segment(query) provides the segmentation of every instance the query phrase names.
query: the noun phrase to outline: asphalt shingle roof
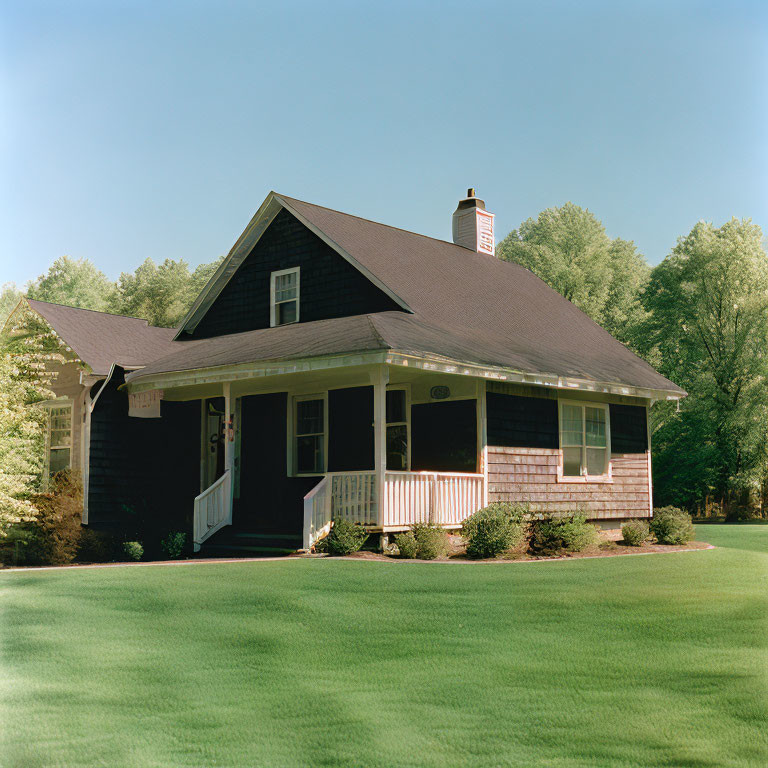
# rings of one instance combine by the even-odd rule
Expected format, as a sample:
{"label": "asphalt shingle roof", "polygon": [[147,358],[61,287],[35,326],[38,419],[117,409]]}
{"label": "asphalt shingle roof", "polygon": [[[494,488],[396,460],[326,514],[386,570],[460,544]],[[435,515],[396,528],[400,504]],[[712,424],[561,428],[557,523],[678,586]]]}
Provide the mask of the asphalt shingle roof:
{"label": "asphalt shingle roof", "polygon": [[25,298],[32,310],[44,318],[57,334],[95,374],[108,374],[113,363],[126,367],[137,367],[168,354],[177,348],[172,340],[176,330],[150,326],[146,320],[73,307]]}

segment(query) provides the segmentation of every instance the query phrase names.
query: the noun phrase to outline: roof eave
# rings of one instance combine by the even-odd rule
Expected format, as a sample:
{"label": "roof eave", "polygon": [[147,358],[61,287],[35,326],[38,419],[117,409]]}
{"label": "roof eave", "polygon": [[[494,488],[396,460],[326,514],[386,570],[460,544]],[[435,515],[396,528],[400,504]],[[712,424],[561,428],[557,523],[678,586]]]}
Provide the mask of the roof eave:
{"label": "roof eave", "polygon": [[124,386],[132,392],[154,389],[257,378],[356,365],[382,363],[453,375],[464,375],[491,381],[515,383],[567,391],[582,391],[636,397],[651,400],[678,400],[686,396],[684,390],[647,387],[548,373],[525,372],[501,366],[484,365],[394,349],[386,349],[293,359],[284,358],[192,369],[142,374],[140,370],[133,373]]}

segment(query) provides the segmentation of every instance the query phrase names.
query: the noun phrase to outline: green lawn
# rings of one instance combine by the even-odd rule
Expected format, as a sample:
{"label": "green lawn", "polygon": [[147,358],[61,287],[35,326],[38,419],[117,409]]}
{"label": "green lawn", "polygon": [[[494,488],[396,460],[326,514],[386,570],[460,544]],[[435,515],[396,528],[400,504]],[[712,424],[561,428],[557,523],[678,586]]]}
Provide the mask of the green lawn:
{"label": "green lawn", "polygon": [[5,766],[439,766],[763,766],[768,761],[768,525],[708,526],[698,527],[699,536],[719,549],[687,553],[526,564],[429,564],[310,560],[187,566],[0,573],[0,765]]}

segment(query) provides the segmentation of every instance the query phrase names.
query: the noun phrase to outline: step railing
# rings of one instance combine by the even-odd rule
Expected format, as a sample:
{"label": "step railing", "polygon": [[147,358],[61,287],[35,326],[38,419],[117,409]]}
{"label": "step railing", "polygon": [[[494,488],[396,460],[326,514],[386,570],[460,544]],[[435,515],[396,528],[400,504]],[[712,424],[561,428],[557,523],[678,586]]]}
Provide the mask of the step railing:
{"label": "step railing", "polygon": [[221,477],[194,499],[193,537],[194,551],[198,552],[203,542],[223,527],[232,523],[232,509],[231,472],[227,469]]}
{"label": "step railing", "polygon": [[331,527],[332,511],[331,480],[327,474],[303,499],[304,511],[303,542],[303,549],[308,550],[312,548],[317,541],[328,533]]}

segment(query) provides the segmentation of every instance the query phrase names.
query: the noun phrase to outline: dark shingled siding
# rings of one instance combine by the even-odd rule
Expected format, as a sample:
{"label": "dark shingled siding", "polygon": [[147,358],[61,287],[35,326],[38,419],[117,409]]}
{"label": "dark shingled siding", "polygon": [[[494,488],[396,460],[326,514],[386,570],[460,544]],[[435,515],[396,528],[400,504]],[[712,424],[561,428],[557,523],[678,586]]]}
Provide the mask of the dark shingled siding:
{"label": "dark shingled siding", "polygon": [[611,451],[616,454],[641,453],[646,452],[648,447],[647,432],[647,413],[645,407],[639,406],[609,404],[610,415]]}
{"label": "dark shingled siding", "polygon": [[375,465],[374,430],[374,413],[373,386],[358,387],[332,390],[328,392],[329,423],[328,448],[328,471],[350,471],[373,470]]}
{"label": "dark shingled siding", "polygon": [[488,392],[487,397],[487,433],[489,445],[498,447],[559,448],[558,419],[558,405],[556,400],[495,393]]}
{"label": "dark shingled siding", "polygon": [[[123,383],[123,374],[117,371],[99,398],[91,418],[88,509],[89,525],[98,528],[112,528],[118,530],[136,525],[138,516],[158,529],[191,531],[194,498],[199,492],[200,402],[162,402],[161,419],[141,419],[128,416],[127,395],[116,388]],[[99,382],[92,391],[92,397],[101,386]]]}
{"label": "dark shingled siding", "polygon": [[240,497],[235,503],[232,528],[240,532],[277,534],[300,536],[303,530],[303,497],[320,481],[321,477],[287,477],[287,393],[266,394],[242,397]]}
{"label": "dark shingled siding", "polygon": [[466,400],[446,401],[411,405],[411,467],[413,471],[477,472],[477,419],[476,400]]}
{"label": "dark shingled siding", "polygon": [[191,336],[195,338],[205,338],[270,327],[270,272],[300,266],[300,322],[304,322],[401,309],[396,303],[286,210],[281,210],[248,256],[214,302]]}

